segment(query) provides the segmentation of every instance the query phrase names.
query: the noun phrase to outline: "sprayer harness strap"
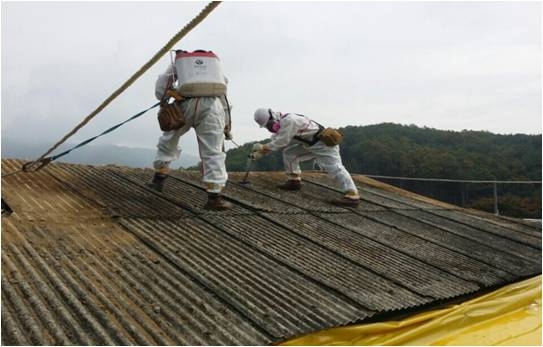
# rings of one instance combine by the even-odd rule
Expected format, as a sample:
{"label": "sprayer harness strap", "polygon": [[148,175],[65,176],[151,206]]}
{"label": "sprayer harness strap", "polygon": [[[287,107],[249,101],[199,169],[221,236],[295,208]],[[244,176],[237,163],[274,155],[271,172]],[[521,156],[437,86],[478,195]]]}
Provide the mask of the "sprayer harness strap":
{"label": "sprayer harness strap", "polygon": [[[323,126],[316,122],[310,119],[310,122],[312,122],[316,123],[319,127],[318,131],[314,134],[312,139],[311,140],[307,140],[303,138],[300,136],[294,136],[294,139],[305,143],[310,146],[312,146],[316,144],[316,143],[320,141],[319,136],[321,132],[325,129]],[[294,113],[295,115],[304,117],[304,115]],[[286,113],[285,116],[289,115],[291,113]]]}

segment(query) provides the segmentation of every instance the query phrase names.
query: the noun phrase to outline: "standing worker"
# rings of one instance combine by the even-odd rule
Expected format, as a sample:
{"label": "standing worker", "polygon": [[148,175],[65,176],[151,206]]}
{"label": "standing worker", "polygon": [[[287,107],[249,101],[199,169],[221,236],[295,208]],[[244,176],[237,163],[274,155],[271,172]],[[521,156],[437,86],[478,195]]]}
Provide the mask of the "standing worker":
{"label": "standing worker", "polygon": [[360,201],[359,192],[352,178],[343,165],[340,157],[339,146],[342,136],[336,129],[326,128],[305,116],[300,114],[275,112],[271,109],[259,108],[254,112],[254,118],[261,128],[265,127],[272,133],[271,140],[268,144],[255,143],[251,157],[255,160],[283,148],[283,160],[288,180],[278,188],[292,191],[301,189],[301,175],[300,162],[315,159],[318,165],[322,168],[337,182],[344,193],[342,198],[331,200],[335,205],[357,207]]}
{"label": "standing worker", "polygon": [[[177,50],[175,59],[165,72],[158,77],[155,88],[155,96],[163,102],[159,114],[159,122],[163,133],[158,142],[156,156],[153,164],[155,171],[153,178],[147,185],[154,190],[162,191],[172,161],[179,158],[181,150],[178,146],[179,138],[193,127],[196,133],[202,168],[202,180],[208,194],[208,199],[204,208],[211,210],[223,210],[232,208],[231,203],[223,199],[221,193],[228,178],[225,166],[226,154],[222,151],[225,138],[231,138],[230,129],[230,109],[226,97],[227,85],[228,81],[222,72],[222,68],[219,58],[211,51],[197,50],[193,52]],[[175,119],[174,125],[169,124],[163,125],[163,116],[172,114]],[[170,98],[174,99],[172,104],[167,103]]]}

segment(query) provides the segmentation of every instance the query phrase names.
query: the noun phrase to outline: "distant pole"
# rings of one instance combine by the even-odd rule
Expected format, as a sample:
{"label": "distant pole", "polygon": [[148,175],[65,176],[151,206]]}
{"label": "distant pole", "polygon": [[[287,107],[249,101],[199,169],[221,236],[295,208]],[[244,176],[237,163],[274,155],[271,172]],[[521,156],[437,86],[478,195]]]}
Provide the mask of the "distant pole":
{"label": "distant pole", "polygon": [[499,215],[498,204],[497,186],[497,185],[496,181],[493,182],[494,200],[494,211],[495,215]]}
{"label": "distant pole", "polygon": [[459,184],[460,188],[461,198],[461,206],[464,207],[465,207],[466,201],[467,199],[466,194],[467,196],[466,189],[466,184],[461,182]]}

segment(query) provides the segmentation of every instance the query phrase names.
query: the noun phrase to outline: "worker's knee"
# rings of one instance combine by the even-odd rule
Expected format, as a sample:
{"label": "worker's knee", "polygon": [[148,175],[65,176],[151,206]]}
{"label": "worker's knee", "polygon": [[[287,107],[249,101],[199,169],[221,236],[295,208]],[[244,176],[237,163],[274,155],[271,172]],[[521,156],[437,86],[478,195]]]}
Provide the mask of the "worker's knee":
{"label": "worker's knee", "polygon": [[341,175],[345,169],[342,165],[333,164],[335,165],[328,165],[320,163],[318,163],[319,166],[331,176],[333,177],[337,177]]}

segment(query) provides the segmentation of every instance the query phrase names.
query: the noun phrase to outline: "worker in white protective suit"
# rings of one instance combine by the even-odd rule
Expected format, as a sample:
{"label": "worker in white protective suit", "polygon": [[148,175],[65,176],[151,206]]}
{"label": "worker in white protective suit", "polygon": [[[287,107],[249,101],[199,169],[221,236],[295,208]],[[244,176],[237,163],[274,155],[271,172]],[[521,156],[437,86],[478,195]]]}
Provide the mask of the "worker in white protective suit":
{"label": "worker in white protective suit", "polygon": [[[180,137],[193,127],[197,137],[202,169],[202,178],[208,194],[207,204],[203,208],[211,210],[222,210],[231,208],[232,204],[224,199],[221,194],[228,178],[225,163],[226,155],[223,150],[224,139],[232,139],[230,132],[230,110],[226,98],[226,85],[228,81],[220,69],[213,88],[219,85],[224,87],[219,93],[224,93],[222,96],[208,90],[207,85],[203,85],[203,89],[197,84],[190,85],[188,90],[181,76],[187,76],[187,80],[193,76],[198,75],[193,71],[180,71],[184,69],[192,69],[192,62],[195,69],[212,63],[216,64],[218,59],[213,53],[200,50],[191,53],[178,50],[175,65],[170,65],[165,72],[158,77],[155,88],[155,94],[158,100],[173,97],[180,107],[185,119],[185,125],[176,130],[163,132],[158,141],[156,156],[153,163],[155,173],[151,181],[147,185],[151,188],[161,192],[170,169],[170,163],[179,158],[181,151],[178,145]],[[193,59],[183,65],[177,62],[183,59],[188,60]],[[177,86],[173,86],[177,80]]]}
{"label": "worker in white protective suit", "polygon": [[261,127],[265,127],[272,133],[271,142],[265,144],[255,143],[251,156],[254,160],[259,159],[279,149],[283,149],[283,158],[287,181],[278,188],[295,191],[301,189],[301,175],[300,162],[315,159],[318,165],[328,173],[339,185],[344,194],[342,198],[331,200],[335,205],[357,207],[360,201],[359,192],[350,175],[342,164],[339,149],[339,145],[334,142],[326,141],[328,145],[324,143],[322,136],[324,129],[321,125],[303,115],[292,113],[286,113],[276,112],[267,108],[258,108],[254,114],[254,119]]}

